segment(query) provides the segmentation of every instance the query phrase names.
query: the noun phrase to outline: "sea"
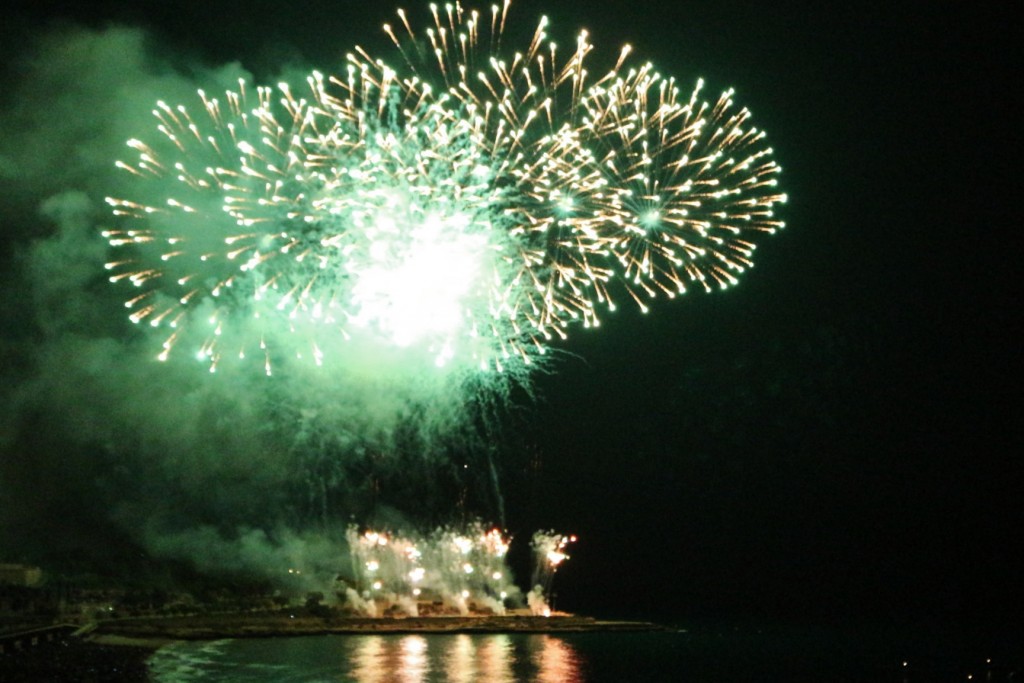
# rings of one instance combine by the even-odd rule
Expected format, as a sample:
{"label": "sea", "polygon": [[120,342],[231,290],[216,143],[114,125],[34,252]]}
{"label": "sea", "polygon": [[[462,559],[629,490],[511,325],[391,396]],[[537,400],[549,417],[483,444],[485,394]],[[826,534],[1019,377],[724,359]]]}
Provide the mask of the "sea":
{"label": "sea", "polygon": [[475,682],[504,683],[698,682],[730,683],[759,681],[881,683],[1024,681],[1024,641],[1019,634],[998,636],[929,625],[900,630],[795,626],[746,626],[670,627],[663,631],[550,634],[414,634],[332,635],[180,642],[160,648],[149,660],[152,681],[163,683],[212,682],[325,683],[329,682],[380,683]]}

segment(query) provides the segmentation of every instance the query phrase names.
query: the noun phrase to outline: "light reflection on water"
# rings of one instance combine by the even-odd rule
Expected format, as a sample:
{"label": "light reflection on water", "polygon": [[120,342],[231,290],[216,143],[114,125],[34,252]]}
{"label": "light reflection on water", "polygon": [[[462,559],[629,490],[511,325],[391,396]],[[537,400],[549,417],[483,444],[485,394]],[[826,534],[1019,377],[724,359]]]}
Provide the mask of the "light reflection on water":
{"label": "light reflection on water", "polygon": [[[425,683],[429,681],[444,681],[448,683],[472,683],[479,680],[494,683],[514,683],[520,679],[541,683],[568,683],[581,680],[580,659],[572,646],[557,638],[548,635],[526,637],[524,651],[518,652],[509,636],[505,634],[478,636],[459,634],[427,639],[423,635],[358,637],[353,659],[354,666],[350,672],[356,683],[382,683],[386,681],[397,681],[401,683]],[[527,678],[516,678],[515,669],[527,674]],[[524,667],[527,662],[533,667]]]}
{"label": "light reflection on water", "polygon": [[[465,634],[455,635],[445,658],[445,670],[448,680],[452,683],[470,683],[476,679],[477,675],[476,659],[477,657],[476,648],[471,638]],[[493,680],[508,681],[510,676],[507,671],[502,671],[502,666],[500,660]]]}
{"label": "light reflection on water", "polygon": [[355,683],[472,683],[479,680],[494,683],[581,683],[584,679],[582,658],[572,644],[555,636],[541,635],[479,634],[365,635],[220,641],[217,648],[203,648],[201,643],[181,643],[162,650],[150,661],[154,681],[184,683],[195,681],[272,681],[276,683],[306,681],[351,681]]}
{"label": "light reflection on water", "polygon": [[430,669],[426,654],[427,648],[427,642],[422,636],[411,635],[405,637],[400,641],[401,653],[399,664],[399,677],[402,683],[419,683],[424,680]]}
{"label": "light reflection on water", "polygon": [[533,654],[538,666],[537,681],[541,683],[559,683],[569,681],[578,681],[580,677],[580,661],[575,649],[565,641],[545,635],[540,637],[544,645]]}

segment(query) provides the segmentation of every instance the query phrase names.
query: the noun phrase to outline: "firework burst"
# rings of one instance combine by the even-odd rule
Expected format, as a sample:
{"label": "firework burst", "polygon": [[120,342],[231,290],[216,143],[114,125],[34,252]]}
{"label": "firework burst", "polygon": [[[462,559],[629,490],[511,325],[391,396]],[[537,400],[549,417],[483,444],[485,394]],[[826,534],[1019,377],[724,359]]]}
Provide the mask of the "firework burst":
{"label": "firework burst", "polygon": [[751,266],[756,237],[783,228],[773,209],[787,198],[775,188],[779,168],[746,109],[736,109],[731,90],[712,102],[701,99],[702,81],[687,95],[648,64],[633,65],[627,45],[610,71],[594,79],[584,66],[593,48],[583,31],[565,56],[548,40],[546,19],[541,19],[524,51],[509,50],[502,44],[510,3],[484,14],[455,4],[431,8],[432,20],[419,32],[403,11],[386,31],[402,56],[396,69],[356,47],[340,76],[310,75],[299,96],[288,84],[252,89],[243,81],[221,99],[201,93],[199,113],[160,102],[154,111],[160,135],[150,142],[129,141],[138,158],[117,164],[138,181],[139,199],[107,198],[120,222],[104,234],[119,255],[107,264],[112,282],[128,281],[140,290],[126,302],[132,321],[166,330],[161,360],[183,343],[214,370],[228,357],[257,357],[269,375],[275,363],[289,356],[327,365],[353,338],[400,349],[421,349],[436,366],[478,372],[524,369],[573,324],[592,326],[625,295],[646,311],[653,298],[731,286]]}
{"label": "firework burst", "polygon": [[348,528],[346,537],[353,564],[347,596],[350,605],[372,616],[399,608],[416,617],[418,602],[442,601],[447,608],[466,614],[473,605],[504,615],[507,600],[520,601],[520,592],[512,582],[506,561],[510,540],[497,529],[486,530],[478,521],[459,529],[441,528],[425,535],[410,536],[370,530],[360,533],[354,525]]}

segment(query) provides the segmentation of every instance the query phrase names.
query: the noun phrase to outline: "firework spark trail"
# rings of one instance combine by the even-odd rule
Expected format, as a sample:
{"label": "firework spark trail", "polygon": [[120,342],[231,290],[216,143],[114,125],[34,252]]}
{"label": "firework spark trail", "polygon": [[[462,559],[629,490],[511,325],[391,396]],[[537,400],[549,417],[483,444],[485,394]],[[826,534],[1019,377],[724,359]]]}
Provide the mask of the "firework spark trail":
{"label": "firework spark trail", "polygon": [[534,614],[544,616],[552,616],[552,584],[554,576],[560,566],[570,558],[566,551],[568,544],[576,542],[576,536],[568,536],[549,531],[536,531],[531,540],[531,546],[534,551],[534,569],[531,583],[533,587],[527,595],[527,601]]}
{"label": "firework spark trail", "polygon": [[525,368],[574,322],[593,327],[623,291],[645,312],[655,297],[732,286],[751,265],[756,237],[783,228],[773,209],[787,198],[775,188],[779,168],[746,109],[736,110],[731,89],[712,102],[701,99],[702,81],[684,98],[675,81],[645,64],[633,66],[626,46],[611,71],[595,79],[584,66],[593,48],[584,31],[565,57],[547,37],[547,20],[542,18],[524,52],[509,51],[502,41],[508,13],[507,2],[487,15],[458,5],[431,6],[432,22],[420,32],[399,9],[400,25],[384,27],[404,59],[396,69],[356,47],[342,76],[310,75],[301,97],[288,84],[252,89],[243,81],[221,101],[201,92],[202,114],[161,102],[154,111],[161,136],[149,144],[132,139],[137,161],[119,164],[152,200],[107,199],[123,224],[104,233],[120,256],[107,264],[113,282],[127,281],[141,290],[126,303],[133,321],[167,329],[161,359],[187,339],[213,372],[230,355],[259,358],[266,372],[287,355],[324,364],[353,337],[366,336],[400,348],[423,347],[436,366],[476,373]]}
{"label": "firework spark trail", "polygon": [[506,566],[509,540],[496,529],[485,530],[483,524],[475,523],[461,529],[441,528],[423,536],[412,536],[369,530],[362,533],[354,526],[347,528],[346,537],[353,563],[352,585],[346,592],[349,604],[372,617],[396,609],[416,617],[418,602],[440,600],[445,606],[462,614],[469,613],[471,605],[487,608],[497,614],[505,614],[506,601],[520,601],[520,595]]}

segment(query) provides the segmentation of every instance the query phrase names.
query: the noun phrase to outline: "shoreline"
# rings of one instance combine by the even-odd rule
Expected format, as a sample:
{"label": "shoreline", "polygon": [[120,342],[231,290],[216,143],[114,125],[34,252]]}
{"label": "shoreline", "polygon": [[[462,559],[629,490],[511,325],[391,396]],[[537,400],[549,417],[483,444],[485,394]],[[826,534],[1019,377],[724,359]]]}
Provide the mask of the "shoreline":
{"label": "shoreline", "polygon": [[574,633],[599,631],[642,632],[667,630],[661,625],[639,621],[603,620],[576,615],[532,616],[436,616],[383,618],[316,616],[273,613],[269,614],[230,614],[108,621],[99,624],[88,639],[100,644],[149,647],[157,648],[175,641],[192,640],[216,640],[228,638],[266,638],[323,635],[410,634],[509,633]]}

